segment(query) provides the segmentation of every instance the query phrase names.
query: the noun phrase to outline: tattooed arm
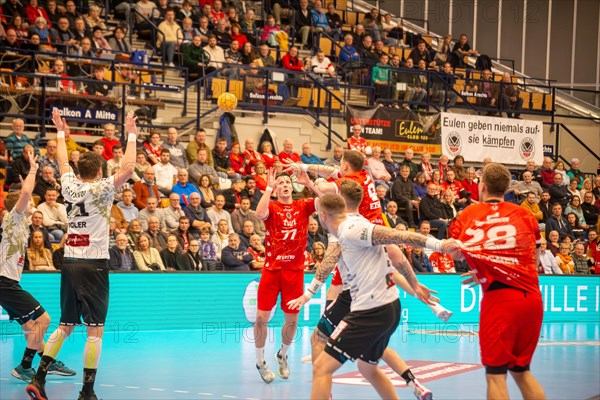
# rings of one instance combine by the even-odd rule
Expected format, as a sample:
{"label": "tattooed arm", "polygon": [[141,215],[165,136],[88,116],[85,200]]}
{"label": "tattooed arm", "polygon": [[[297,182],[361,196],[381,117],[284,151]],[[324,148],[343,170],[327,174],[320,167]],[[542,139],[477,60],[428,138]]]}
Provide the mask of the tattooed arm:
{"label": "tattooed arm", "polygon": [[373,231],[372,238],[372,245],[404,244],[415,247],[426,247],[429,249],[442,252],[442,246],[443,242],[437,239],[431,237],[427,237],[419,233],[407,231],[399,231],[387,227],[376,225]]}
{"label": "tattooed arm", "polygon": [[302,296],[288,302],[288,307],[292,310],[299,309],[318,291],[335,267],[341,255],[341,246],[339,242],[335,241],[329,243],[322,262],[317,264],[316,267],[315,277]]}

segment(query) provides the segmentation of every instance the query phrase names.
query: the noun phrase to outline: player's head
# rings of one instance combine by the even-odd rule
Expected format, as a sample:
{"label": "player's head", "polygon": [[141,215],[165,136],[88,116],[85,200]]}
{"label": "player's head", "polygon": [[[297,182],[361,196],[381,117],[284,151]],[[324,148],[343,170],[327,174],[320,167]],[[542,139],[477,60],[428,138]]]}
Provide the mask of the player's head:
{"label": "player's head", "polygon": [[319,198],[318,205],[318,216],[322,227],[328,232],[334,232],[337,230],[337,226],[346,215],[346,204],[342,196],[338,195],[328,194]]}
{"label": "player's head", "polygon": [[511,175],[509,170],[501,164],[495,163],[490,163],[484,167],[482,175],[482,181],[480,187],[483,197],[502,197],[507,189],[511,181]]}
{"label": "player's head", "polygon": [[345,201],[348,212],[356,212],[358,209],[363,197],[364,193],[362,187],[356,181],[349,179],[342,179],[340,186],[340,194]]}
{"label": "player's head", "polygon": [[6,210],[11,211],[15,206],[18,201],[21,194],[21,190],[17,190],[7,194],[4,204]]}
{"label": "player's head", "polygon": [[276,186],[275,187],[275,192],[279,200],[288,200],[292,198],[292,182],[290,174],[286,172],[282,172],[276,175],[275,182]]}
{"label": "player's head", "polygon": [[93,181],[102,177],[102,170],[103,160],[101,156],[94,152],[86,152],[81,155],[79,162],[78,161],[79,174],[82,180],[87,181]]}
{"label": "player's head", "polygon": [[364,159],[363,155],[359,151],[353,150],[345,150],[341,162],[340,169],[343,175],[350,173],[361,171],[364,165]]}

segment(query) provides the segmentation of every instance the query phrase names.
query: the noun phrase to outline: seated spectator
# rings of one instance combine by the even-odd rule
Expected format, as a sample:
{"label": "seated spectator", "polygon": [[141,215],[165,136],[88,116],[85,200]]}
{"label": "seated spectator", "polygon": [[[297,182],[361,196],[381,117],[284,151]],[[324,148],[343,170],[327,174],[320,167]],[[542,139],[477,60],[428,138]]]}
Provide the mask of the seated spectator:
{"label": "seated spectator", "polygon": [[451,61],[453,60],[453,56],[451,51],[451,47],[452,35],[448,34],[443,36],[443,40],[438,40],[438,48],[434,58],[438,64],[443,64],[448,63],[451,69],[452,67]]}
{"label": "seated spectator", "polygon": [[522,110],[523,100],[519,95],[520,93],[516,86],[512,84],[511,78],[510,74],[507,72],[503,74],[502,80],[503,84],[501,87],[501,97],[500,97],[502,109],[505,111],[508,118],[513,118],[520,119],[520,111]]}
{"label": "seated spectator", "polygon": [[[456,79],[452,71],[451,63],[445,62],[443,65],[442,69],[438,75],[432,75],[432,96],[434,101],[443,105],[447,104],[449,107],[453,107],[456,103],[459,97],[459,95],[454,91],[452,89],[455,83]],[[436,56],[440,54],[437,52]]]}
{"label": "seated spectator", "polygon": [[367,159],[367,163],[370,169],[371,174],[376,183],[382,183],[389,188],[391,180],[391,176],[383,163],[380,158],[381,154],[381,148],[378,146],[374,146],[372,150],[372,155]]}
{"label": "seated spectator", "polygon": [[[554,174],[558,174],[562,175],[562,178],[561,185],[568,186],[570,179],[565,169],[565,165],[563,161],[562,160],[558,160],[555,165],[554,168]],[[554,181],[548,186],[549,188],[553,183],[554,185]]]}
{"label": "seated spectator", "polygon": [[[251,42],[246,42],[242,47],[241,51],[242,59],[242,64],[247,65],[251,67],[258,67],[256,61],[258,57],[253,48]],[[251,70],[254,76],[258,76],[258,70]],[[246,85],[249,85],[248,78],[249,74],[247,72]]]}
{"label": "seated spectator", "polygon": [[265,229],[264,222],[256,216],[256,212],[250,209],[250,200],[247,198],[241,198],[239,208],[232,212],[231,217],[232,224],[234,232],[241,232],[245,221],[251,221],[253,224],[256,232],[259,236],[264,237],[266,232]]}
{"label": "seated spectator", "polygon": [[600,208],[594,205],[594,196],[593,192],[589,191],[584,194],[584,201],[581,207],[585,222],[585,224],[591,227],[598,224],[600,211]]}
{"label": "seated spectator", "polygon": [[574,240],[577,241],[585,240],[585,236],[586,230],[580,224],[577,215],[573,212],[568,212],[566,216],[567,221],[569,225],[573,234]]}
{"label": "seated spectator", "polygon": [[208,176],[210,179],[210,184],[219,186],[219,177],[216,171],[208,159],[207,153],[207,149],[203,148],[199,148],[196,157],[195,161],[191,163],[188,169],[190,180],[194,185],[199,186],[200,182],[200,178],[203,176]]}
{"label": "seated spectator", "polygon": [[[247,176],[245,180],[245,187],[240,193],[240,197],[246,197],[250,199],[250,209],[255,211],[258,204],[262,196],[262,193],[257,186],[256,182],[256,178],[253,176]],[[258,169],[260,171],[262,167],[259,166]],[[264,175],[262,178],[265,179]]]}
{"label": "seated spectator", "polygon": [[427,152],[424,152],[421,156],[421,162],[418,166],[418,171],[422,171],[425,175],[425,180],[429,183],[432,179],[433,170],[434,170],[433,166],[430,161],[431,159],[431,154]]}
{"label": "seated spectator", "polygon": [[307,142],[302,145],[302,153],[300,156],[302,163],[307,164],[317,164],[322,165],[324,164],[322,160],[311,152],[311,147],[310,143]]}
{"label": "seated spectator", "polygon": [[253,174],[255,165],[259,162],[263,161],[262,155],[254,149],[254,140],[249,138],[245,142],[245,150],[242,154],[244,158],[244,163],[246,167],[245,174]]}
{"label": "seated spectator", "polygon": [[167,236],[165,227],[161,227],[161,222],[158,217],[153,215],[148,218],[146,234],[150,237],[151,247],[156,248],[159,252],[166,247]]}
{"label": "seated spectator", "polygon": [[563,274],[572,275],[574,274],[574,263],[572,258],[570,254],[570,245],[566,243],[560,244],[559,252],[555,258],[558,267],[562,270]]}
{"label": "seated spectator", "polygon": [[133,191],[129,189],[124,189],[122,192],[122,200],[116,204],[122,211],[126,221],[129,223],[134,219],[138,219],[139,211],[133,203]]}
{"label": "seated spectator", "polygon": [[329,25],[328,19],[324,11],[322,1],[320,0],[316,0],[314,3],[314,7],[311,11],[312,25],[312,31],[315,33],[319,33],[324,32],[331,36],[331,31]]}
{"label": "seated spectator", "polygon": [[102,155],[107,161],[113,158],[113,154],[112,150],[114,146],[121,145],[121,142],[115,138],[116,128],[115,130],[115,125],[111,123],[106,123],[104,127],[103,137],[100,139],[104,145]]}
{"label": "seated spectator", "polygon": [[453,164],[451,168],[455,175],[455,179],[459,181],[465,180],[466,176],[466,170],[464,166],[464,157],[461,155],[456,155],[453,161]]}
{"label": "seated spectator", "polygon": [[[575,214],[577,222],[577,226],[587,231],[589,226],[586,222],[581,203],[580,197],[577,195],[573,195],[569,204],[566,208],[564,214],[567,215],[571,213]],[[596,220],[592,225],[592,226],[596,224]]]}
{"label": "seated spectator", "polygon": [[593,190],[592,179],[590,178],[586,178],[583,182],[582,187],[580,191],[581,197],[583,201],[585,199],[585,195],[588,191],[589,192],[591,193]]}
{"label": "seated spectator", "polygon": [[279,153],[278,157],[280,162],[284,164],[289,162],[293,162],[297,163],[302,161],[298,153],[293,151],[293,147],[294,143],[291,139],[285,139],[283,145],[283,150]]}
{"label": "seated spectator", "polygon": [[114,50],[122,53],[129,54],[133,52],[133,46],[125,36],[125,31],[123,27],[117,26],[113,31],[113,36],[109,39],[109,43],[110,47]]}
{"label": "seated spectator", "polygon": [[144,271],[151,271],[166,270],[160,255],[157,249],[150,246],[150,237],[145,233],[141,233],[138,239],[137,250],[133,253],[139,270]]}
{"label": "seated spectator", "polygon": [[571,196],[571,201],[574,196],[578,196],[581,200],[581,195],[579,190],[577,188],[578,180],[575,178],[571,178],[567,186],[567,190]]}
{"label": "seated spectator", "polygon": [[[354,40],[353,35],[349,33],[344,36],[344,44],[340,50],[339,57],[339,63],[342,69],[354,67],[360,65],[360,55],[357,50],[354,46]],[[351,83],[354,76],[358,77],[358,74],[353,74],[353,70],[348,70],[350,71],[346,71],[346,80]]]}
{"label": "seated spectator", "polygon": [[448,190],[452,192],[454,201],[453,203],[457,210],[461,210],[469,204],[470,204],[470,198],[471,194],[466,192],[462,186],[459,180],[455,179],[455,174],[453,170],[449,170],[446,174],[446,180],[442,184],[442,188],[444,192]]}
{"label": "seated spectator", "polygon": [[[393,184],[391,190],[391,199],[395,201],[399,208],[405,208],[405,219],[408,223],[408,227],[412,228],[416,228],[416,226],[413,215],[413,208],[420,208],[421,203],[413,185],[409,178],[410,168],[407,164],[400,167],[400,176]],[[424,215],[422,211],[421,213],[422,217]],[[422,199],[425,200],[427,196]]]}
{"label": "seated spectator", "polygon": [[46,166],[50,166],[54,174],[54,178],[58,179],[60,178],[59,173],[59,167],[58,162],[56,156],[57,148],[57,144],[55,140],[49,140],[46,145],[46,154],[38,158],[38,163],[40,170]]}
{"label": "seated spectator", "polygon": [[305,271],[309,272],[314,270],[317,264],[322,263],[325,253],[325,245],[321,242],[315,242],[310,252],[306,251],[305,254],[306,255],[305,260]]}
{"label": "seated spectator", "polygon": [[560,204],[562,207],[562,209],[566,209],[572,197],[571,193],[569,191],[567,186],[563,185],[562,178],[564,177],[560,174],[555,174],[554,179],[554,184],[550,186],[549,191],[551,198],[550,202]]}
{"label": "seated spectator", "polygon": [[38,156],[40,155],[39,150],[35,145],[33,141],[24,133],[25,124],[23,119],[19,118],[15,118],[12,122],[12,131],[5,140],[5,145],[9,152],[11,160],[14,160],[22,156],[22,154],[26,145],[30,145]]}
{"label": "seated spectator", "polygon": [[174,234],[170,234],[167,238],[167,246],[160,253],[160,259],[166,270],[172,271],[180,269],[179,265],[184,263],[191,267],[189,260],[184,260],[183,254],[179,247],[178,237]]}
{"label": "seated spectator", "polygon": [[[261,192],[265,190],[267,186],[267,182],[268,178],[265,163],[260,160],[255,166],[254,171],[255,172],[251,177],[253,178],[255,185]],[[248,182],[248,179],[245,181]]]}
{"label": "seated spectator", "polygon": [[211,181],[211,176],[207,175],[202,175],[199,179],[199,183],[198,188],[200,192],[201,198],[201,206],[207,210],[213,207],[215,200],[217,191],[215,191],[214,186]]}
{"label": "seated spectator", "polygon": [[580,160],[574,157],[571,161],[571,166],[567,174],[569,177],[569,181],[572,179],[577,179],[578,183],[576,188],[578,189],[578,190],[582,188],[583,181],[585,180],[585,176],[579,168],[580,164]]}
{"label": "seated spectator", "polygon": [[547,243],[546,239],[542,238],[540,244],[540,256],[538,270],[539,273],[548,274],[546,275],[555,274],[559,275],[563,274],[562,270],[558,266],[556,262],[555,256],[547,248]]}
{"label": "seated spectator", "polygon": [[445,215],[442,209],[442,204],[438,197],[437,199],[438,189],[436,185],[429,185],[427,189],[427,195],[420,200],[419,207],[419,213],[422,219],[429,221],[431,226],[438,229],[438,239],[442,239],[446,237],[447,226],[450,220]]}
{"label": "seated spectator", "polygon": [[209,55],[210,61],[208,64],[208,67],[212,67],[214,69],[210,72],[222,68],[224,61],[225,63],[224,51],[221,47],[217,45],[217,39],[215,35],[211,33],[208,37],[208,45],[203,48],[205,52]]}
{"label": "seated spectator", "polygon": [[240,207],[241,195],[242,190],[245,188],[245,182],[241,180],[234,180],[232,183],[231,188],[222,191],[221,193],[225,198],[225,204],[224,209],[231,213],[236,209]]}
{"label": "seated spectator", "polygon": [[43,215],[43,224],[48,230],[51,242],[55,243],[59,243],[67,230],[67,215],[66,208],[64,204],[57,203],[58,195],[58,191],[52,188],[45,191],[45,202],[39,204],[38,209]]}
{"label": "seated spectator", "polygon": [[[15,183],[19,189],[21,185],[21,181],[25,180],[30,170],[29,154],[33,152],[34,150],[33,146],[29,145],[25,145],[22,154],[17,158],[13,157],[13,161],[11,165],[12,170],[10,180],[6,183]],[[54,172],[52,169],[51,175],[51,179],[54,179]]]}
{"label": "seated spectator", "polygon": [[[341,165],[341,161],[343,154],[343,147],[339,145],[334,145],[332,157],[329,158],[324,161],[324,164],[330,166],[338,167]],[[386,168],[387,170],[387,165],[385,160],[384,159],[384,164],[386,164]]]}
{"label": "seated spectator", "polygon": [[243,224],[242,231],[238,232],[241,244],[240,246],[247,248],[250,247],[250,240],[251,236],[257,234],[254,225],[252,221],[247,220]]}
{"label": "seated spectator", "polygon": [[456,273],[456,271],[452,257],[448,254],[444,254],[437,252],[433,252],[429,258],[434,273]]}
{"label": "seated spectator", "polygon": [[583,243],[575,243],[573,252],[571,255],[573,261],[574,267],[574,274],[581,275],[590,275],[590,267],[589,269],[587,258],[585,254],[585,247]]}
{"label": "seated spectator", "polygon": [[88,13],[85,17],[84,15],[84,20],[86,25],[89,30],[93,30],[94,28],[99,27],[103,30],[107,30],[107,26],[103,20],[100,16],[100,8],[95,5],[90,5]]}
{"label": "seated spectator", "polygon": [[388,194],[389,187],[385,184],[383,182],[379,182],[376,187],[376,193],[377,197],[380,201],[382,209],[386,209],[387,205],[390,200],[390,198]]}
{"label": "seated spectator", "polygon": [[[228,31],[227,21],[225,19],[221,19],[216,22],[214,30],[212,32],[216,37],[218,43],[223,44],[224,47],[231,44],[232,40],[231,36]],[[228,71],[231,72],[238,72],[236,71]],[[227,77],[229,75],[224,73]]]}
{"label": "seated spectator", "polygon": [[433,268],[430,261],[428,257],[425,253],[424,248],[420,247],[412,247],[411,258],[413,269],[416,272],[421,272],[419,273],[428,272],[434,272]]}
{"label": "seated spectator", "polygon": [[485,95],[485,97],[478,97],[477,102],[479,106],[488,109],[487,115],[490,116],[496,115],[498,106],[498,99],[500,95],[500,89],[498,84],[494,82],[491,71],[488,69],[482,70],[481,81],[477,82],[472,88],[473,91]]}
{"label": "seated spectator", "polygon": [[160,162],[160,155],[162,151],[160,133],[157,131],[152,131],[149,135],[148,140],[143,142],[143,148],[147,156],[149,161],[152,166]]}
{"label": "seated spectator", "polygon": [[323,233],[322,229],[320,229],[319,222],[314,218],[310,216],[308,223],[308,233],[306,249],[307,252],[312,252],[313,246],[315,242],[320,242],[327,246],[328,242],[327,235]]}
{"label": "seated spectator", "polygon": [[252,270],[261,270],[264,266],[266,258],[265,248],[259,235],[253,234],[250,239],[250,245],[247,250],[253,257],[253,261],[249,263]]}
{"label": "seated spectator", "polygon": [[148,197],[146,207],[139,212],[138,220],[142,224],[142,228],[144,231],[148,230],[148,222],[151,217],[155,217],[159,219],[160,230],[167,232],[166,227],[165,217],[164,213],[162,209],[158,208],[158,199],[153,197]]}
{"label": "seated spectator", "polygon": [[190,193],[190,198],[188,206],[185,208],[184,213],[188,218],[190,226],[189,231],[190,234],[197,238],[201,230],[205,228],[210,230],[212,225],[210,219],[207,214],[206,210],[200,205],[201,197],[199,193]]}
{"label": "seated spectator", "polygon": [[208,65],[210,58],[209,54],[207,53],[202,45],[202,37],[199,34],[192,39],[191,43],[183,48],[183,66],[188,68],[188,73],[196,75],[203,76],[216,70],[214,67]]}
{"label": "seated spectator", "polygon": [[231,222],[231,217],[229,213],[223,209],[225,202],[225,197],[221,194],[217,194],[215,198],[213,206],[206,212],[211,222],[212,226],[212,231],[217,231],[219,221],[224,220],[228,223],[228,231],[229,233],[233,232],[233,228]]}
{"label": "seated spectator", "polygon": [[173,127],[169,127],[167,133],[167,140],[162,144],[163,150],[169,150],[170,156],[170,162],[174,167],[179,168],[187,168],[189,165],[186,154],[186,149],[184,145],[179,141],[177,129]]}
{"label": "seated spectator", "polygon": [[411,148],[407,148],[405,152],[404,159],[400,163],[400,167],[406,165],[409,167],[410,171],[409,176],[409,180],[413,181],[416,175],[420,170],[420,166],[413,161],[414,157],[414,150]]}
{"label": "seated spectator", "polygon": [[424,197],[427,193],[427,184],[425,178],[425,174],[422,172],[418,172],[414,180],[413,185],[416,194],[419,200]]}
{"label": "seated spectator", "polygon": [[395,181],[400,175],[400,164],[393,160],[392,150],[388,147],[383,149],[383,154],[384,158],[382,162],[390,176],[390,181]]}
{"label": "seated spectator", "polygon": [[[255,38],[257,37],[257,27],[255,21],[255,14],[253,9],[247,7],[247,9],[241,21],[240,20],[240,24],[242,31],[247,37],[250,42],[255,42]],[[280,20],[278,23],[279,24]]]}
{"label": "seated spectator", "polygon": [[181,18],[183,19],[175,18],[180,21],[181,21],[182,31],[183,36],[180,49],[181,47],[182,51],[186,46],[192,43],[194,37],[200,34],[199,30],[193,26],[193,18]]}
{"label": "seated spectator", "polygon": [[244,156],[240,152],[240,143],[234,142],[231,146],[231,150],[229,155],[231,167],[237,174],[246,175],[245,162]]}
{"label": "seated spectator", "polygon": [[171,192],[172,187],[176,179],[177,175],[177,169],[170,162],[171,155],[169,149],[163,149],[161,152],[158,163],[154,164],[152,168],[154,169],[155,175],[155,183],[160,193],[165,196],[169,196]]}
{"label": "seated spectator", "polygon": [[157,47],[161,48],[163,65],[167,65],[170,67],[174,67],[174,54],[176,50],[178,50],[183,40],[183,33],[181,28],[175,21],[175,13],[172,9],[165,12],[165,20],[158,25],[158,29],[164,34],[160,35],[157,35]]}
{"label": "seated spectator", "polygon": [[188,161],[190,165],[196,161],[197,154],[199,149],[206,149],[207,163],[212,166],[214,163],[212,157],[212,152],[210,146],[206,144],[206,131],[201,127],[196,133],[194,140],[189,143],[186,149],[186,153]]}
{"label": "seated spectator", "polygon": [[109,258],[108,265],[111,270],[118,270],[125,271],[138,270],[135,258],[132,251],[128,245],[128,237],[124,234],[118,234],[116,238],[116,244],[109,249]]}
{"label": "seated spectator", "polygon": [[436,61],[432,58],[431,54],[428,50],[425,41],[421,40],[417,43],[417,46],[413,48],[409,56],[413,61],[415,65],[419,65],[418,64],[420,60],[425,60],[426,66],[431,67],[436,67]]}
{"label": "seated spectator", "polygon": [[536,195],[532,192],[528,192],[525,200],[522,201],[520,205],[527,210],[531,212],[538,221],[540,231],[545,231],[545,221],[543,213],[540,208],[538,204]]}
{"label": "seated spectator", "polygon": [[217,141],[215,148],[212,151],[212,158],[214,163],[214,167],[219,177],[227,179],[240,179],[241,175],[233,170],[231,166],[230,156],[227,150],[227,139],[221,136]]}
{"label": "seated spectator", "polygon": [[276,65],[275,59],[270,55],[270,49],[267,44],[262,43],[259,47],[259,51],[257,57],[255,61],[258,67],[275,67]]}
{"label": "seated spectator", "polygon": [[111,53],[112,49],[108,41],[104,36],[103,29],[98,26],[92,29],[92,47],[97,53]]}
{"label": "seated spectator", "polygon": [[190,243],[188,251],[184,255],[183,253],[183,257],[187,263],[191,268],[191,270],[196,271],[203,271],[203,264],[202,255],[199,249],[200,249],[199,245],[199,241],[194,239]]}
{"label": "seated spectator", "polygon": [[221,259],[224,271],[250,271],[250,264],[253,260],[253,256],[248,251],[246,247],[240,246],[240,239],[238,234],[234,233],[229,235],[228,245],[222,250]]}
{"label": "seated spectator", "polygon": [[459,41],[456,42],[452,50],[454,57],[455,63],[454,67],[459,68],[466,68],[467,65],[464,59],[468,56],[478,56],[479,54],[475,49],[471,49],[466,33],[459,36]]}
{"label": "seated spectator", "polygon": [[[40,196],[42,203],[45,197],[45,193],[50,189],[54,189],[60,191],[61,187],[58,180],[55,176],[56,175],[52,166],[45,166],[41,168],[41,173],[36,182],[33,192],[34,195]],[[12,165],[13,171],[11,172],[15,175],[21,176],[25,172],[22,170],[23,166],[22,161],[21,161],[23,157],[19,157]],[[26,156],[26,153],[23,153],[23,156]],[[60,192],[59,195],[60,198]]]}
{"label": "seated spectator", "polygon": [[153,168],[149,166],[144,172],[144,176],[141,181],[137,182],[133,185],[133,190],[136,196],[135,197],[134,204],[141,210],[147,206],[147,200],[150,198],[160,199],[160,195],[157,187],[154,181],[155,172]]}
{"label": "seated spectator", "polygon": [[408,223],[401,218],[401,217],[397,215],[398,207],[397,203],[394,201],[389,201],[386,207],[386,211],[384,214],[390,227],[394,228],[401,223],[408,226]]}
{"label": "seated spectator", "polygon": [[[29,227],[30,237],[33,233],[38,231],[41,232],[44,238],[44,246],[50,250],[52,249],[50,241],[50,236],[48,231],[43,225],[43,214],[39,211],[35,210],[37,211],[33,211],[31,218],[31,223]],[[16,191],[15,194],[19,193],[19,191]]]}
{"label": "seated spectator", "polygon": [[443,213],[446,219],[452,220],[458,215],[459,211],[455,204],[456,200],[455,196],[451,189],[447,189],[443,192],[441,200]]}
{"label": "seated spectator", "polygon": [[[55,28],[50,29],[50,39],[53,45],[59,53],[68,54],[70,53],[73,47],[77,45],[77,41],[70,29],[70,23],[68,17],[60,17]],[[42,36],[44,34],[44,29],[47,25],[44,20],[44,24],[40,24],[39,18],[35,21],[37,29],[34,31],[39,34],[43,42],[46,42]]]}
{"label": "seated spectator", "polygon": [[559,252],[560,246],[560,238],[559,234],[556,230],[552,230],[546,235],[548,239],[548,250],[552,253],[554,258]]}
{"label": "seated spectator", "polygon": [[216,256],[216,260],[220,261],[222,249],[227,246],[229,238],[229,234],[234,232],[229,231],[228,228],[227,221],[223,220],[219,220],[217,227],[217,231],[210,237],[210,242],[215,245]]}
{"label": "seated spectator", "polygon": [[235,22],[231,24],[231,35],[232,43],[237,40],[240,53],[242,56],[240,60],[243,64],[249,64],[249,62],[245,62],[244,56],[248,57],[248,54],[242,54],[243,50],[246,46],[246,43],[250,43],[250,49],[252,49],[251,44],[253,44],[249,41],[247,36],[243,32],[242,28],[240,24]]}
{"label": "seated spectator", "polygon": [[167,231],[171,232],[179,227],[179,218],[185,215],[182,208],[180,204],[180,196],[176,193],[171,193],[169,196],[169,206],[163,209],[165,217],[165,223]]}
{"label": "seated spectator", "polygon": [[52,252],[48,248],[44,247],[44,237],[42,232],[36,231],[31,234],[28,243],[28,247],[26,253],[29,270],[34,271],[55,271],[56,269],[53,264]]}
{"label": "seated spectator", "polygon": [[129,246],[132,251],[136,250],[139,237],[143,231],[142,226],[139,220],[133,219],[129,224],[126,232],[128,239]]}

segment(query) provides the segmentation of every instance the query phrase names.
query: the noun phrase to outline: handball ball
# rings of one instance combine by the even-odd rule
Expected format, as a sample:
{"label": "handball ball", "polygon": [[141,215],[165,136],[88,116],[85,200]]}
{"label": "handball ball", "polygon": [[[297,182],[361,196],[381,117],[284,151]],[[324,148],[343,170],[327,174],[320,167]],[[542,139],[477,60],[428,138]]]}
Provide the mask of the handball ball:
{"label": "handball ball", "polygon": [[217,100],[217,104],[220,109],[225,112],[229,112],[233,110],[237,107],[238,101],[235,95],[229,92],[225,92],[220,95],[219,96]]}

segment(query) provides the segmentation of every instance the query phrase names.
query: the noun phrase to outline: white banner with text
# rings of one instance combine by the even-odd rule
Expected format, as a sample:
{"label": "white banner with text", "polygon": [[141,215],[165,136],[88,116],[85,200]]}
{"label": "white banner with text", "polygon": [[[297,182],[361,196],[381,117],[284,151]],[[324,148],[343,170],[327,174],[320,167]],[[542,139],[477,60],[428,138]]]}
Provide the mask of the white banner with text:
{"label": "white banner with text", "polygon": [[543,125],[542,121],[537,121],[447,113],[441,113],[441,123],[442,153],[446,155],[451,159],[458,155],[463,155],[466,162],[480,162],[486,157],[491,157],[492,161],[507,164],[525,164],[529,160],[534,160],[537,165],[541,165],[544,156],[543,135]]}

